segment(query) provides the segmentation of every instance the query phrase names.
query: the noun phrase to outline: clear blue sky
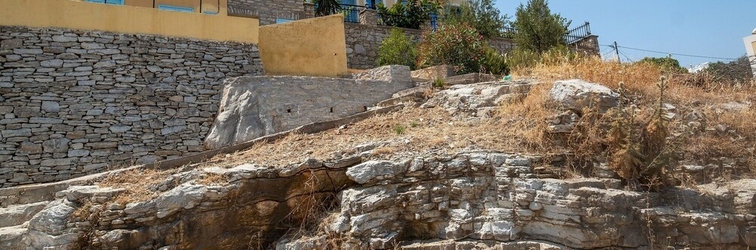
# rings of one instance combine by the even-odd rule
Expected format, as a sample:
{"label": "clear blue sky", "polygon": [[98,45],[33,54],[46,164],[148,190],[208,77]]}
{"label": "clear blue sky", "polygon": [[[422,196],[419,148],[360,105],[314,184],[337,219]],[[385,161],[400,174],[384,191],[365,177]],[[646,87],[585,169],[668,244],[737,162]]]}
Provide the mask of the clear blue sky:
{"label": "clear blue sky", "polygon": [[[622,48],[622,46],[649,50],[727,58],[736,58],[746,53],[742,38],[750,35],[756,24],[756,0],[708,0],[704,1],[660,0],[552,0],[548,2],[552,13],[558,13],[572,22],[571,28],[584,23],[586,21],[590,22],[592,33],[599,36],[599,44],[608,45],[616,41],[620,47],[620,56],[623,61],[627,60],[626,56],[635,61],[639,60],[646,56],[661,57],[667,56],[663,54],[636,51]],[[504,14],[508,14],[513,21],[516,9],[521,3],[526,4],[528,0],[497,0],[495,6]],[[713,62],[719,60],[672,55],[684,67],[709,61]],[[602,45],[600,53],[605,54],[614,50]]]}

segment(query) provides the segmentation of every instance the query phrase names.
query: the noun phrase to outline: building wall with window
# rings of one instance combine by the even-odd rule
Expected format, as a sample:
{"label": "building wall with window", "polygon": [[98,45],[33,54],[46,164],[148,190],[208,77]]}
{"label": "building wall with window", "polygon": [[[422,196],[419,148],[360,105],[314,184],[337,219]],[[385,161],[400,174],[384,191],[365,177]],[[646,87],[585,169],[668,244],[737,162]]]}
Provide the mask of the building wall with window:
{"label": "building wall with window", "polygon": [[163,10],[171,11],[186,12],[201,13],[215,15],[215,14],[226,15],[227,4],[227,0],[75,0],[82,2],[89,2],[116,5],[136,6],[137,7],[155,8]]}
{"label": "building wall with window", "polygon": [[755,80],[756,78],[756,29],[754,29],[751,36],[746,37],[743,39],[746,50],[749,60],[751,63],[751,67]]}
{"label": "building wall with window", "polygon": [[20,26],[44,28],[53,27],[86,30],[94,30],[133,34],[146,34],[220,41],[232,41],[248,43],[257,43],[259,23],[257,19],[249,18],[230,17],[221,14],[215,15],[204,15],[160,10],[126,5],[130,3],[137,3],[136,0],[125,0],[123,5],[106,4],[78,1],[60,0],[56,1],[42,0],[1,0],[0,5],[0,26]]}
{"label": "building wall with window", "polygon": [[301,0],[228,0],[228,13],[230,16],[251,17],[258,18],[260,22],[260,25],[266,25],[297,20],[305,18],[304,5]]}

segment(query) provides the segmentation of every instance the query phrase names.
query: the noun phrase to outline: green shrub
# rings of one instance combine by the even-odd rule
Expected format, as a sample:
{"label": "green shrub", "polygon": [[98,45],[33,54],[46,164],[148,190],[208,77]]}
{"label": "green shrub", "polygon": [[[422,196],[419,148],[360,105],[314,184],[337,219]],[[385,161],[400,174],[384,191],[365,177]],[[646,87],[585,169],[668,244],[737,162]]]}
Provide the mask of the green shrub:
{"label": "green shrub", "polygon": [[418,67],[423,67],[439,65],[450,65],[455,67],[455,71],[459,74],[479,72],[485,55],[486,46],[481,35],[473,27],[463,23],[461,24],[440,24],[436,32],[430,31],[423,32],[423,42],[419,44],[418,58]]}
{"label": "green shrub", "polygon": [[400,135],[404,133],[406,129],[407,128],[402,125],[396,125],[394,128],[394,132],[395,130],[396,134]]}
{"label": "green shrub", "polygon": [[494,49],[490,47],[486,47],[485,54],[483,64],[483,71],[487,73],[502,75],[508,75],[510,71],[504,56]]}
{"label": "green shrub", "polygon": [[443,88],[446,85],[445,80],[444,78],[435,78],[433,82],[433,87],[439,88]]}
{"label": "green shrub", "polygon": [[383,25],[415,29],[419,29],[422,24],[430,19],[430,15],[436,13],[439,8],[438,4],[434,1],[422,0],[410,0],[405,4],[394,4],[391,8],[387,8],[382,4],[378,4],[377,8]]}
{"label": "green shrub", "polygon": [[667,73],[688,73],[687,69],[680,66],[677,60],[670,57],[657,58],[655,57],[646,57],[641,60],[635,63],[645,63],[653,65],[659,68],[662,72]]}
{"label": "green shrub", "polygon": [[413,71],[415,68],[415,63],[417,59],[417,45],[410,40],[400,29],[392,29],[390,36],[382,41],[378,51],[378,56],[377,63],[379,66],[388,65],[404,65],[409,66]]}

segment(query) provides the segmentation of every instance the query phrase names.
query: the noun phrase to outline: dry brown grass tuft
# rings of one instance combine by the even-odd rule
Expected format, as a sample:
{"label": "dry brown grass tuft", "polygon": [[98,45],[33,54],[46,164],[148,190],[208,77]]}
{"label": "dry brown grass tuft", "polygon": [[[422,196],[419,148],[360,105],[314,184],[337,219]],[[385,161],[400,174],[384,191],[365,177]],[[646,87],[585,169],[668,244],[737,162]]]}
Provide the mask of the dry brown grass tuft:
{"label": "dry brown grass tuft", "polygon": [[113,202],[121,204],[126,204],[130,202],[147,201],[155,198],[159,193],[157,190],[157,185],[161,184],[168,177],[173,174],[177,173],[179,169],[162,170],[150,169],[132,169],[109,175],[98,183],[98,185],[103,187],[124,188],[126,191],[117,196],[113,201]]}
{"label": "dry brown grass tuft", "polygon": [[222,174],[214,173],[203,173],[203,174],[196,183],[208,186],[215,185],[225,185],[229,183],[229,181],[228,177]]}

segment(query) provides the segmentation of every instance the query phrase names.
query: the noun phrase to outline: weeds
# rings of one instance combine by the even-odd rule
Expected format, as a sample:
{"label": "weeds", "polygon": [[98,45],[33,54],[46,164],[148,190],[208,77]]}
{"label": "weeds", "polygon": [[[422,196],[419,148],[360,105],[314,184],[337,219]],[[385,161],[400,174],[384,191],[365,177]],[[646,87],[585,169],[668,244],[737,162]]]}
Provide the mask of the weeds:
{"label": "weeds", "polygon": [[446,84],[445,79],[443,78],[435,78],[433,82],[433,87],[436,88],[444,88]]}
{"label": "weeds", "polygon": [[394,127],[394,131],[395,131],[397,135],[401,135],[404,134],[404,133],[406,129],[407,128],[402,125],[397,125]]}

